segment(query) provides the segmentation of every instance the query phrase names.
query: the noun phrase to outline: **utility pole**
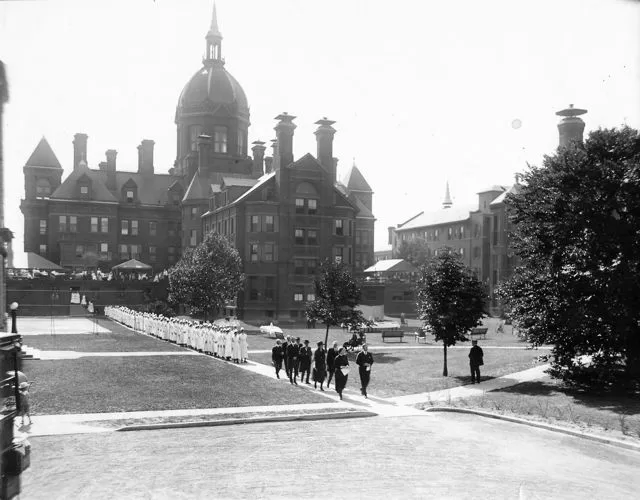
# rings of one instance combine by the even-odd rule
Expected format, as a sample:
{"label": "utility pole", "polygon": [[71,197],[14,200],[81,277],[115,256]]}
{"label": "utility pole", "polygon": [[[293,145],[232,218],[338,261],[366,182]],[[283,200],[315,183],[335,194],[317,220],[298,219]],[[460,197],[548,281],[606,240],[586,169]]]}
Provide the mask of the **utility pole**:
{"label": "utility pole", "polygon": [[6,262],[7,254],[6,243],[10,243],[12,235],[10,231],[5,228],[4,215],[4,175],[3,152],[3,117],[4,105],[8,100],[8,82],[6,76],[4,64],[0,60],[0,332],[6,331],[6,275]]}

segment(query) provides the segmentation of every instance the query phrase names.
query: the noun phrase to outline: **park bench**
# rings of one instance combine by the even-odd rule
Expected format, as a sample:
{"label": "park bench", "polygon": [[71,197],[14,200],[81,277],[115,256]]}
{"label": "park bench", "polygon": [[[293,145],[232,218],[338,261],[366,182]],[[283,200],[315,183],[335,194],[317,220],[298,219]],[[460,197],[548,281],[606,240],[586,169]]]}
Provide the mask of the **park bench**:
{"label": "park bench", "polygon": [[424,329],[420,329],[414,333],[416,342],[419,343],[422,341],[426,344],[427,339],[426,332]]}
{"label": "park bench", "polygon": [[383,342],[385,342],[387,338],[394,338],[399,339],[400,342],[403,342],[404,332],[402,331],[395,330],[391,331],[382,331],[382,338]]}
{"label": "park bench", "polygon": [[477,336],[483,338],[481,339],[486,339],[486,335],[488,330],[488,328],[473,328],[470,333],[470,336],[473,341],[474,336]]}

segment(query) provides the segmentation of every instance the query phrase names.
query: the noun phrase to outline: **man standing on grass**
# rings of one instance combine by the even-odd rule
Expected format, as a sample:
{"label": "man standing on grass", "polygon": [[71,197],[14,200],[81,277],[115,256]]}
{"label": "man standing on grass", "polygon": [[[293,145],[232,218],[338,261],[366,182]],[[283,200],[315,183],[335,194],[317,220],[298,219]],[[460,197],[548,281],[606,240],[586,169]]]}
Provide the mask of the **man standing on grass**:
{"label": "man standing on grass", "polygon": [[365,344],[363,344],[362,349],[358,354],[356,358],[356,363],[359,367],[359,374],[361,382],[361,392],[367,399],[367,387],[369,383],[370,379],[371,371],[371,367],[373,363],[373,359],[372,354],[368,352],[368,346]]}
{"label": "man standing on grass", "polygon": [[472,384],[480,383],[480,368],[483,364],[483,351],[478,345],[478,340],[473,340],[471,349],[468,356],[470,361],[470,367]]}

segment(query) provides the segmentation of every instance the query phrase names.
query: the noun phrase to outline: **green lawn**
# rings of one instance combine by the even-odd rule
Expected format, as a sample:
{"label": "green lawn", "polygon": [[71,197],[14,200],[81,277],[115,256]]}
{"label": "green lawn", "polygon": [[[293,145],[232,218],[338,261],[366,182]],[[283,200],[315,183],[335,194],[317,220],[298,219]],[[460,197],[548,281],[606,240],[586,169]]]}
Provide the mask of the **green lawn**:
{"label": "green lawn", "polygon": [[23,345],[41,350],[91,352],[127,352],[150,351],[178,351],[183,349],[173,344],[133,332],[112,323],[108,327],[113,329],[112,333],[88,334],[54,335],[23,335]]}
{"label": "green lawn", "polygon": [[[395,350],[391,349],[382,351],[373,351],[374,362],[369,390],[370,395],[385,398],[444,389],[470,383],[468,349],[448,349],[448,377],[442,377],[443,359],[442,349],[399,349]],[[498,377],[533,367],[540,352],[522,349],[504,350],[485,350],[484,360],[485,364],[482,368],[482,378]],[[270,353],[251,355],[251,361],[271,365]],[[357,371],[352,371],[349,384],[358,384]],[[350,360],[355,370],[355,355],[350,353]]]}
{"label": "green lawn", "polygon": [[[563,387],[561,382],[546,378],[541,380],[524,383],[487,393],[485,395],[464,400],[452,400],[451,406],[480,409],[554,424],[567,426],[598,434],[604,433],[620,439],[640,439],[640,398],[631,396],[581,392]],[[424,404],[419,407],[428,408],[431,404]]]}
{"label": "green lawn", "polygon": [[74,360],[47,361],[25,360],[23,369],[30,381],[35,382],[31,392],[33,414],[54,414],[108,412],[253,406],[307,403],[327,403],[328,399],[284,382],[274,380],[248,372],[236,366],[202,356],[158,356],[154,357],[91,357]]}

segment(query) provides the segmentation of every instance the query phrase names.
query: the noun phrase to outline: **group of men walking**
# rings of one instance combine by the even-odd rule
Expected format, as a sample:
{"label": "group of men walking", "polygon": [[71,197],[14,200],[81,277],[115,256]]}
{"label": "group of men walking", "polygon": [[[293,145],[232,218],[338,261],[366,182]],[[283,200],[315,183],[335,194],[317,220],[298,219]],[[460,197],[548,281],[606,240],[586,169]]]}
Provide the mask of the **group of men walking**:
{"label": "group of men walking", "polygon": [[[318,342],[314,352],[309,345],[309,340],[305,340],[302,344],[300,337],[294,338],[288,335],[283,342],[278,339],[272,349],[272,362],[277,378],[280,378],[280,371],[284,368],[287,377],[292,385],[298,385],[298,375],[301,383],[310,384],[309,377],[313,378],[315,389],[320,385],[320,390],[324,392],[324,381],[328,389],[335,375],[334,387],[341,400],[343,391],[346,386],[350,369],[347,353],[345,347],[338,347],[337,341],[333,342],[332,347],[325,349],[323,341]],[[374,360],[365,343],[356,358],[361,382],[361,393],[368,398],[367,389],[370,379],[370,371]]]}
{"label": "group of men walking", "polygon": [[180,318],[171,318],[151,313],[142,313],[123,306],[106,306],[105,311],[106,316],[133,329],[182,346],[190,348],[209,355],[237,363],[246,363],[248,358],[248,348],[247,335],[243,328],[238,328],[231,326],[220,326],[206,322],[201,322]]}

